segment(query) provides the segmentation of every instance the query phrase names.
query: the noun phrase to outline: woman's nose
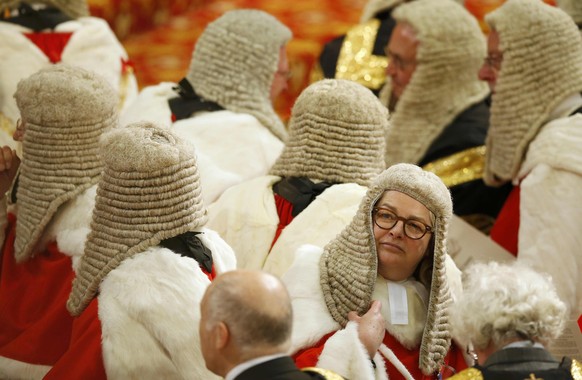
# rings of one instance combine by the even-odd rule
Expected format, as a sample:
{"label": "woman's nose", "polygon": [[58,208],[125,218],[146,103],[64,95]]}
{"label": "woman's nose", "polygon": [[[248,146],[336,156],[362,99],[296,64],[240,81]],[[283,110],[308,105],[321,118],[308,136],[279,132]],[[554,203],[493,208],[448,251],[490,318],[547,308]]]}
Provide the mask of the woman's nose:
{"label": "woman's nose", "polygon": [[394,226],[389,230],[390,233],[394,235],[400,236],[404,235],[404,223],[402,220],[398,220]]}

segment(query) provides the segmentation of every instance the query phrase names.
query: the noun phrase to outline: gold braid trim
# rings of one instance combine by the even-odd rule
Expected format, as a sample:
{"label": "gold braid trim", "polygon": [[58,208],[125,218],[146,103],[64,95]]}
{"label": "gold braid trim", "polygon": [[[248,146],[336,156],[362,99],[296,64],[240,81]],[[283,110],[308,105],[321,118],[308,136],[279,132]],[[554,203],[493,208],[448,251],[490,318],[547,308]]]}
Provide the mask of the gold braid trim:
{"label": "gold braid trim", "polygon": [[475,368],[468,368],[464,370],[453,376],[448,379],[450,380],[484,380],[481,371]]}
{"label": "gold braid trim", "polygon": [[309,373],[315,373],[320,375],[324,377],[325,379],[330,380],[345,380],[343,377],[331,371],[324,369],[313,367],[305,367],[307,368],[302,368],[301,371]]}
{"label": "gold braid trim", "polygon": [[444,182],[447,187],[451,187],[478,179],[482,179],[484,171],[486,146],[477,146],[479,147],[470,148],[443,158],[431,162],[423,166],[424,170],[434,173]]}
{"label": "gold braid trim", "polygon": [[571,371],[572,377],[575,380],[582,380],[582,364],[576,360],[574,359],[572,359]]}
{"label": "gold braid trim", "polygon": [[384,83],[386,79],[386,69],[388,65],[388,58],[384,56],[372,55],[373,48],[380,24],[380,20],[373,19],[363,24],[354,26],[347,32],[339,54],[336,69],[336,78],[354,81],[370,89],[375,90],[379,89]]}

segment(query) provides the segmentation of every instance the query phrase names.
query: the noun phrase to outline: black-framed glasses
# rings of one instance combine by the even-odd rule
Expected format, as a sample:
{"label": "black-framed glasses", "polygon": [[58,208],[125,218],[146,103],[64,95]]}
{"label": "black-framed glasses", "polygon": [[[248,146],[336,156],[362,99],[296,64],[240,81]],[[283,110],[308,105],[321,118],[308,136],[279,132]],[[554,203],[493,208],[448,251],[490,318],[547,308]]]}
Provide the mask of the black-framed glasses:
{"label": "black-framed glasses", "polygon": [[373,222],[380,228],[386,230],[390,230],[395,227],[398,221],[402,221],[404,226],[404,234],[409,238],[415,240],[421,239],[427,233],[433,233],[433,228],[417,220],[404,218],[399,216],[389,209],[383,208],[373,208]]}

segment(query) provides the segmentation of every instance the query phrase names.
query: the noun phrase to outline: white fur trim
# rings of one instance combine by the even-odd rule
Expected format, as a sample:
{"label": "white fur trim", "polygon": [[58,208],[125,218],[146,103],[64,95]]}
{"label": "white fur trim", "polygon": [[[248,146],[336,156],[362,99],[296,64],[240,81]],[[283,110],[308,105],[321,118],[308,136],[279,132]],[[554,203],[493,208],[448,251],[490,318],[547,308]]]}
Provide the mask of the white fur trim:
{"label": "white fur trim", "polygon": [[313,346],[323,335],[342,328],[331,316],[325,303],[319,280],[319,260],[324,249],[311,245],[306,245],[299,248],[295,256],[295,262],[282,278],[291,296],[293,308],[293,326],[301,326],[293,329],[291,352],[295,352],[303,348]]}
{"label": "white fur trim", "polygon": [[462,295],[463,290],[462,279],[462,272],[457,266],[454,261],[449,254],[445,254],[445,270],[447,278],[447,282],[453,302],[459,299]]}
{"label": "white fur trim", "polygon": [[365,187],[355,184],[340,184],[329,187],[320,195],[285,228],[273,248],[271,246],[279,221],[272,189],[272,185],[281,179],[277,176],[265,176],[250,180],[226,190],[218,200],[209,207],[209,219],[207,226],[217,231],[236,251],[238,268],[261,269],[281,277],[292,264],[298,247],[304,244],[323,246],[336,236],[351,220],[355,214],[359,204],[366,191]]}
{"label": "white fur trim", "polygon": [[373,358],[375,365],[376,363],[375,376],[376,374],[376,379],[381,380],[385,379],[388,380],[387,370],[385,364],[384,360],[382,356],[378,351]]}
{"label": "white fur trim", "polygon": [[[375,373],[371,363],[371,359],[368,354],[365,348],[359,339],[358,332],[358,324],[355,322],[349,322],[344,329],[337,332],[328,339],[320,356],[317,365],[319,367],[329,369],[339,374],[345,378],[362,380],[387,379],[386,372],[382,373]],[[381,358],[378,362],[382,362]]]}
{"label": "white fur trim", "polygon": [[226,190],[215,203],[208,207],[208,214],[209,218],[206,226],[218,232],[234,250],[236,255],[238,268],[262,270],[274,237],[279,219],[277,213],[272,187],[272,185],[281,178],[276,176],[265,176],[249,180]]}
{"label": "white fur trim", "polygon": [[519,171],[519,177],[523,178],[538,165],[542,164],[546,164],[550,166],[554,169],[567,171],[578,175],[582,175],[582,155],[579,150],[582,145],[582,114],[577,114],[573,116],[554,120],[543,126],[538,135],[530,144],[526,157]]}
{"label": "white fur trim", "polygon": [[579,150],[582,145],[582,116],[577,115],[572,117],[554,121],[544,126],[535,140],[531,143],[520,174],[525,176],[520,185],[520,222],[518,242],[518,260],[531,266],[535,269],[551,275],[560,297],[570,307],[570,316],[575,319],[582,313],[582,257],[579,253],[579,248],[582,244],[582,237],[579,233],[582,227],[582,203],[579,189],[582,188],[582,155]]}
{"label": "white fur trim", "polygon": [[280,154],[284,146],[282,142],[277,138],[254,117],[248,114],[234,113],[230,111],[217,111],[203,114],[194,118],[181,120],[173,124],[173,128],[179,136],[191,141],[195,144],[204,200],[206,204],[212,203],[228,188],[249,179],[266,175]]}
{"label": "white fur trim", "polygon": [[328,188],[321,194],[305,209],[298,215],[293,220],[283,231],[267,257],[263,269],[278,276],[282,276],[287,271],[294,261],[295,252],[302,244],[309,244],[322,247],[339,234],[354,217],[361,201],[367,191],[366,187],[352,183],[334,185]]}
{"label": "white fur trim", "polygon": [[42,379],[51,368],[50,366],[38,365],[31,364],[7,358],[3,357],[0,357],[0,379],[21,380],[31,380]]}
{"label": "white fur trim", "polygon": [[164,126],[171,127],[172,123],[172,113],[167,100],[178,95],[173,89],[178,84],[170,82],[163,82],[157,85],[145,87],[139,94],[133,103],[130,104],[120,115],[120,126],[126,126],[129,124],[145,120]]}
{"label": "white fur trim", "polygon": [[108,274],[101,284],[99,299],[99,316],[102,327],[102,340],[104,364],[109,379],[125,379],[129,378],[152,379],[218,379],[206,367],[200,349],[198,330],[200,316],[199,303],[210,282],[193,259],[182,257],[164,248],[153,247],[125,261]]}

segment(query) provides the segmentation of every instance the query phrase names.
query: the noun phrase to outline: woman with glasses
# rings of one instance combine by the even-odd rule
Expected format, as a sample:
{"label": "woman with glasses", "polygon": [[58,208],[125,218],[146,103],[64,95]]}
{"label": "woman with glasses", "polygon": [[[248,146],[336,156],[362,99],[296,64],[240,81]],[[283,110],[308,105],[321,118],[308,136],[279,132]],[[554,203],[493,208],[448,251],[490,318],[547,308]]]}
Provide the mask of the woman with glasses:
{"label": "woman with glasses", "polygon": [[289,137],[281,154],[269,171],[269,175],[258,177],[229,188],[209,209],[208,226],[220,234],[237,254],[237,268],[261,269],[281,277],[293,263],[295,251],[304,244],[324,245],[332,239],[350,222],[370,184],[385,168],[383,157],[385,149],[384,131],[389,127],[388,112],[368,88],[354,82],[340,79],[327,79],[315,83],[306,88],[297,99],[293,108],[289,126]]}
{"label": "woman with glasses", "polygon": [[445,378],[457,370],[467,368],[462,351],[451,342],[448,309],[456,292],[460,287],[460,273],[446,253],[447,228],[452,214],[452,204],[449,191],[437,176],[411,164],[397,164],[386,170],[376,178],[360,204],[359,209],[350,224],[333,240],[322,249],[314,246],[303,246],[298,251],[295,263],[283,278],[287,285],[293,301],[295,327],[292,350],[298,367],[317,366],[330,369],[347,378],[356,379],[430,379]]}

